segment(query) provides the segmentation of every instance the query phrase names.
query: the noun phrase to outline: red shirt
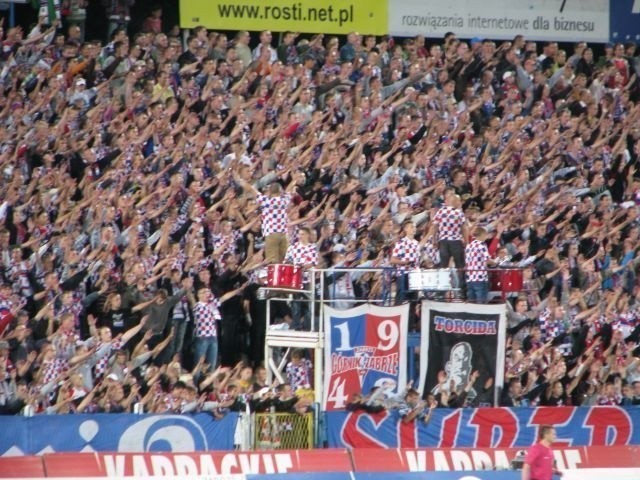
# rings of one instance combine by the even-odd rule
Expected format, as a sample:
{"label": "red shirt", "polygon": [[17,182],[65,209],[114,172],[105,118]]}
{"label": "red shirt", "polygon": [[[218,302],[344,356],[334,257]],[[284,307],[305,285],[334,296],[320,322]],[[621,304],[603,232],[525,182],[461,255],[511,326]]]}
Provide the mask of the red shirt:
{"label": "red shirt", "polygon": [[552,480],[553,472],[554,458],[552,450],[540,443],[537,443],[529,449],[525,461],[530,467],[530,480]]}

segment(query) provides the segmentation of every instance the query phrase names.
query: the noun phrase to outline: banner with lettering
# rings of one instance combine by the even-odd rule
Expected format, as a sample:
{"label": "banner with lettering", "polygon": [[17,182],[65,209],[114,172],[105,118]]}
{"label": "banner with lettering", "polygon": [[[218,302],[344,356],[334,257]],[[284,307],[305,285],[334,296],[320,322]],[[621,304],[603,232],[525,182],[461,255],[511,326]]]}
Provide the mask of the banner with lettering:
{"label": "banner with lettering", "polygon": [[200,413],[193,415],[170,415],[95,414],[61,415],[37,415],[33,417],[13,416],[0,417],[0,456],[5,455],[15,456],[29,454],[40,455],[44,453],[61,452],[184,452],[233,449],[234,436],[238,419],[238,413],[230,413],[219,419],[208,413]]}
{"label": "banner with lettering", "polygon": [[635,0],[494,0],[487,2],[474,0],[448,0],[444,2],[425,2],[421,0],[389,0],[389,34],[397,36],[411,36],[428,33],[429,37],[441,37],[450,31],[462,38],[478,37],[482,38],[512,40],[516,35],[522,35],[528,40],[577,42],[575,41],[604,42],[609,40],[610,30],[610,15],[615,15],[614,4],[621,3],[625,5],[625,14],[631,13]]}
{"label": "banner with lettering", "polygon": [[422,305],[421,327],[420,388],[425,398],[430,393],[436,394],[444,392],[446,396],[454,391],[460,394],[468,383],[473,383],[461,405],[456,405],[452,399],[452,406],[490,406],[496,404],[498,391],[503,384],[505,353],[505,322],[506,308],[504,304],[484,305],[461,303],[447,303],[424,301]]}
{"label": "banner with lettering", "polygon": [[[508,470],[524,448],[508,447],[504,448],[417,448],[377,449],[373,456],[371,449],[334,449],[255,451],[224,451],[168,453],[58,453],[35,456],[0,456],[0,478],[139,478],[168,477],[198,479],[240,480],[258,478],[306,479],[315,474],[317,479],[328,480],[371,479],[370,474],[387,474],[387,478],[399,479],[404,474],[429,473],[428,479],[437,478],[435,472],[491,472]],[[570,447],[554,444],[552,448],[557,468],[562,471],[579,469],[583,471],[609,467],[614,464],[617,468],[636,468],[640,466],[640,446],[588,446]],[[613,472],[599,478],[618,478]]]}
{"label": "banner with lettering", "polygon": [[331,411],[345,408],[350,396],[356,393],[368,394],[373,387],[379,387],[391,393],[397,393],[405,388],[406,381],[407,349],[407,336],[409,304],[395,307],[381,307],[373,305],[363,305],[349,310],[339,310],[324,306],[325,338],[325,360],[324,409]]}
{"label": "banner with lettering", "polygon": [[[229,451],[217,451],[153,453],[123,453],[119,452],[87,454],[67,453],[46,454],[37,458],[44,461],[44,469],[49,477],[61,478],[65,477],[86,478],[102,477],[139,479],[151,477],[165,477],[191,479],[201,478],[214,479],[221,475],[276,474],[315,472],[348,472],[352,470],[351,458],[345,449],[315,449],[317,450]],[[14,462],[3,462],[0,456],[0,478],[3,478],[2,470],[10,470],[14,466]]]}
{"label": "banner with lettering", "polygon": [[[369,449],[354,449],[350,451],[353,462],[353,469],[357,472],[393,472],[458,471],[489,471],[510,469],[514,461],[525,448],[509,447],[507,448],[430,448],[408,449],[378,449],[374,456]],[[569,447],[554,444],[552,448],[558,470],[604,468],[613,465],[617,467],[631,468],[640,466],[640,446],[591,446]]]}
{"label": "banner with lettering", "polygon": [[493,448],[528,447],[536,442],[539,426],[547,424],[555,425],[557,437],[554,447],[640,445],[640,407],[597,406],[593,407],[568,407],[470,408],[454,409],[436,408],[428,424],[421,421],[402,423],[398,409],[374,414],[360,411],[352,412],[326,412],[325,418],[329,448],[423,448],[427,447],[442,448]]}

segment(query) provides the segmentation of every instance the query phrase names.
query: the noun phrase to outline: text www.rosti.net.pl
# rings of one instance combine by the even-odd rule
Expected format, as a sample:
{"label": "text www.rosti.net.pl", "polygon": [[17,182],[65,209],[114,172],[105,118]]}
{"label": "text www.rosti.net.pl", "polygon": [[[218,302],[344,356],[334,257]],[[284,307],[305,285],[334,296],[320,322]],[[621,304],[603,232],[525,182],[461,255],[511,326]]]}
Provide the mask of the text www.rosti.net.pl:
{"label": "text www.rosti.net.pl", "polygon": [[218,12],[221,18],[267,19],[268,20],[286,20],[308,22],[326,22],[337,23],[341,25],[353,22],[354,14],[354,10],[353,5],[343,8],[335,8],[331,5],[326,7],[303,7],[301,3],[293,3],[287,6],[251,5],[223,4],[218,5]]}

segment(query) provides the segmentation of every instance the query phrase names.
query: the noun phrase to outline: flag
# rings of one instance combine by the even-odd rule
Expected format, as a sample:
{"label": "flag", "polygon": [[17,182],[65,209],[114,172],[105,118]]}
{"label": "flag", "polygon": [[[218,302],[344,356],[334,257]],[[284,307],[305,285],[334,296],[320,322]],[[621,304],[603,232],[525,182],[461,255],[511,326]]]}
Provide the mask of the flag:
{"label": "flag", "polygon": [[[498,390],[503,386],[505,352],[506,320],[506,309],[504,304],[484,305],[461,303],[444,303],[425,301],[422,304],[420,361],[420,388],[425,398],[428,393],[437,393],[439,386],[439,376],[447,376],[441,388],[448,391],[453,384],[456,391],[461,391],[467,384],[472,373],[477,370],[480,376],[474,383],[466,399],[472,404],[481,403],[488,406],[497,401]],[[490,391],[480,396],[486,381],[490,378],[494,380]]]}
{"label": "flag", "polygon": [[387,393],[396,394],[402,392],[406,384],[407,366],[407,337],[409,304],[395,307],[382,307],[371,305],[363,305],[349,310],[338,310],[324,305],[325,339],[325,348],[324,403],[325,410],[339,410],[345,408],[349,398],[356,393],[368,394],[375,387],[382,388]]}
{"label": "flag", "polygon": [[39,17],[46,17],[49,24],[52,24],[56,19],[61,20],[61,9],[59,0],[30,0],[31,5],[35,9],[39,9]]}

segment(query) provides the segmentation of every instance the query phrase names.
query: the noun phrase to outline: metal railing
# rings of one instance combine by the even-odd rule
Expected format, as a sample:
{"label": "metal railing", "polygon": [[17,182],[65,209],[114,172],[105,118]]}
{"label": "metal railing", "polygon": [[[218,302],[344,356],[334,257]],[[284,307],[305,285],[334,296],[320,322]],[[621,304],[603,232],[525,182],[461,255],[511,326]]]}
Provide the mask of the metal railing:
{"label": "metal railing", "polygon": [[[440,301],[457,300],[457,295],[464,287],[464,275],[471,270],[457,269],[440,269],[402,270],[391,267],[378,268],[345,268],[313,269],[309,271],[308,280],[303,289],[277,288],[263,288],[266,293],[267,332],[265,346],[265,355],[268,381],[280,375],[285,360],[291,348],[301,348],[314,350],[314,380],[315,402],[322,402],[324,334],[324,304],[341,310],[365,303],[376,303],[384,306],[391,305],[403,297],[397,295],[398,282],[396,282],[398,272],[407,273],[406,296],[405,300],[417,300],[431,297]],[[295,331],[286,330],[273,330],[271,324],[271,301],[279,301],[307,303],[310,317],[308,328],[299,328]],[[522,290],[522,268],[487,268],[490,286],[489,290],[500,295],[503,302],[508,294]],[[349,275],[345,282],[355,282],[360,292],[353,290],[351,295],[341,295],[336,285],[345,275]],[[420,285],[410,284],[412,275],[421,277],[416,282],[424,282]]]}
{"label": "metal railing", "polygon": [[[398,272],[407,275],[406,293],[427,292],[449,293],[464,290],[465,274],[474,270],[453,268],[441,269],[401,270],[393,267],[366,268],[350,268],[311,269],[308,276],[309,280],[303,289],[292,289],[263,287],[263,291],[272,292],[267,300],[309,303],[310,326],[308,330],[322,332],[322,306],[327,305],[338,309],[347,308],[365,303],[373,303],[385,306],[393,305],[396,301]],[[485,270],[488,275],[491,292],[500,293],[503,299],[509,294],[524,291],[523,282],[523,268],[489,268]],[[350,282],[353,295],[346,295],[340,291],[340,281],[343,286]],[[270,307],[268,301],[267,310],[267,321],[270,321]],[[348,276],[345,282],[344,276]]]}

